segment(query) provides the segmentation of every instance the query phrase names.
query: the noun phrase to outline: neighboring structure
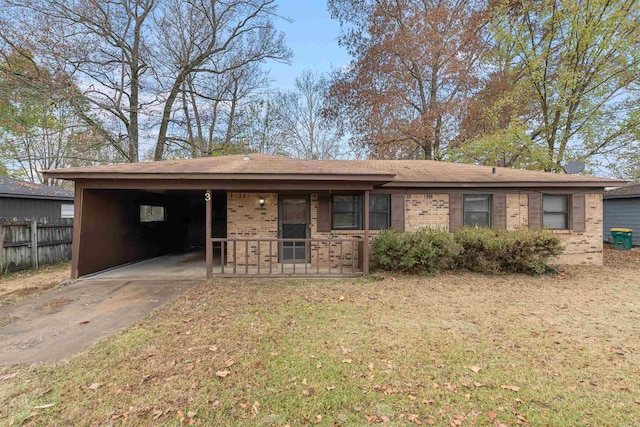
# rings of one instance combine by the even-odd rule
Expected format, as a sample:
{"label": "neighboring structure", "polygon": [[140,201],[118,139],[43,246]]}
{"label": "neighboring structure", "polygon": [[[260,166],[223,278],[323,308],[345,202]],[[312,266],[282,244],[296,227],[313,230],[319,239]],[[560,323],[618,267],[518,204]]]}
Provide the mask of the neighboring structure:
{"label": "neighboring structure", "polygon": [[616,227],[633,229],[632,237],[634,245],[640,245],[640,184],[632,184],[627,186],[607,191],[604,194],[603,236],[605,241],[612,242],[612,238],[609,230]]}
{"label": "neighboring structure", "polygon": [[73,218],[73,214],[74,192],[50,186],[42,185],[0,176],[0,218]]}
{"label": "neighboring structure", "polygon": [[368,273],[370,235],[383,228],[413,230],[424,227],[441,227],[452,231],[464,225],[475,225],[512,229],[526,225],[531,229],[552,228],[568,246],[557,262],[571,264],[602,265],[602,196],[604,187],[623,185],[624,181],[570,175],[419,160],[378,160],[312,161],[257,154],[64,169],[45,172],[45,176],[74,180],[76,185],[72,273],[74,278],[123,264],[197,246],[206,247],[207,275],[260,274],[312,274],[316,275]]}
{"label": "neighboring structure", "polygon": [[74,193],[64,189],[22,181],[0,176],[0,274],[8,271],[12,272],[28,268],[36,268],[41,265],[71,260],[74,206]]}

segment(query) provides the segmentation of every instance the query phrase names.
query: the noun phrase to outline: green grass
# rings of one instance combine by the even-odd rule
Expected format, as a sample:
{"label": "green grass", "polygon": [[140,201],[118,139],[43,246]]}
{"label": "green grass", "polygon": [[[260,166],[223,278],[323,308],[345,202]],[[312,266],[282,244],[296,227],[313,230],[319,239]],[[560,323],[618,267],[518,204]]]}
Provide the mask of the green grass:
{"label": "green grass", "polygon": [[[486,276],[471,274],[448,274],[433,278],[405,277],[353,280],[218,281],[190,290],[171,305],[148,316],[139,323],[67,361],[52,365],[5,369],[0,375],[18,372],[15,377],[0,382],[0,424],[30,425],[176,425],[200,422],[204,425],[277,426],[291,425],[354,426],[376,423],[393,426],[408,425],[634,425],[640,418],[640,343],[640,280],[634,268],[575,268],[558,277]],[[215,374],[222,371],[230,372],[223,378]],[[34,407],[54,403],[43,410]]]}

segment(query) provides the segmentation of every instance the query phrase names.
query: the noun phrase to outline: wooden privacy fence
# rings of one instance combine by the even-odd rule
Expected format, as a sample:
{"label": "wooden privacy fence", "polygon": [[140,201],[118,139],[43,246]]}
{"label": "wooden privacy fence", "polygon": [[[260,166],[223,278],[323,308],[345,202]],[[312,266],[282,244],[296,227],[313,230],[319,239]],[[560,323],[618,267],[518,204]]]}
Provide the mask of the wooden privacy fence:
{"label": "wooden privacy fence", "polygon": [[35,219],[13,218],[0,218],[0,265],[3,273],[17,271],[30,268],[37,268],[41,265],[51,264],[71,260],[71,255],[73,228],[73,218],[39,218]]}

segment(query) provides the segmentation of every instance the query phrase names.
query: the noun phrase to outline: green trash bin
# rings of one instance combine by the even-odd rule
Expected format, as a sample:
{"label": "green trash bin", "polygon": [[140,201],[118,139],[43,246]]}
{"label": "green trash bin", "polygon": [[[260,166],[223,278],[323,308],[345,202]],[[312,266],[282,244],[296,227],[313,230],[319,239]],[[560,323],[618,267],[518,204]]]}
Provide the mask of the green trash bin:
{"label": "green trash bin", "polygon": [[628,228],[611,228],[610,231],[614,241],[614,246],[616,250],[631,250],[632,246],[632,229]]}

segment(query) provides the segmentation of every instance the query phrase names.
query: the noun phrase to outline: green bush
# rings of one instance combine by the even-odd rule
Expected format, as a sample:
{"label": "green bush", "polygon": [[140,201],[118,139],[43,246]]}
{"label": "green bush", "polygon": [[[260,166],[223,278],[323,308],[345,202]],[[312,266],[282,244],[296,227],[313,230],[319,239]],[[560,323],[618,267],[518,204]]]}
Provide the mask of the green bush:
{"label": "green bush", "polygon": [[457,268],[478,272],[494,274],[499,273],[513,273],[542,274],[553,270],[548,263],[549,258],[560,255],[564,248],[559,238],[549,231],[530,231],[526,229],[519,229],[514,231],[496,230],[485,228],[467,228],[458,229],[454,234],[455,241],[464,248],[456,260]]}
{"label": "green bush", "polygon": [[491,274],[508,273],[542,274],[553,270],[548,263],[549,259],[562,253],[563,246],[559,238],[549,231],[534,232],[524,229],[513,231],[478,228],[463,228],[452,234],[443,229],[424,229],[412,232],[399,232],[386,229],[372,239],[372,252],[375,267],[387,271],[423,274],[435,274],[448,269],[459,269]]}
{"label": "green bush", "polygon": [[452,268],[461,248],[454,240],[453,235],[444,230],[436,229],[424,229],[414,232],[401,232],[390,230],[384,230],[372,239],[372,250],[375,266],[383,270],[409,273],[430,274],[435,274],[447,269]]}

